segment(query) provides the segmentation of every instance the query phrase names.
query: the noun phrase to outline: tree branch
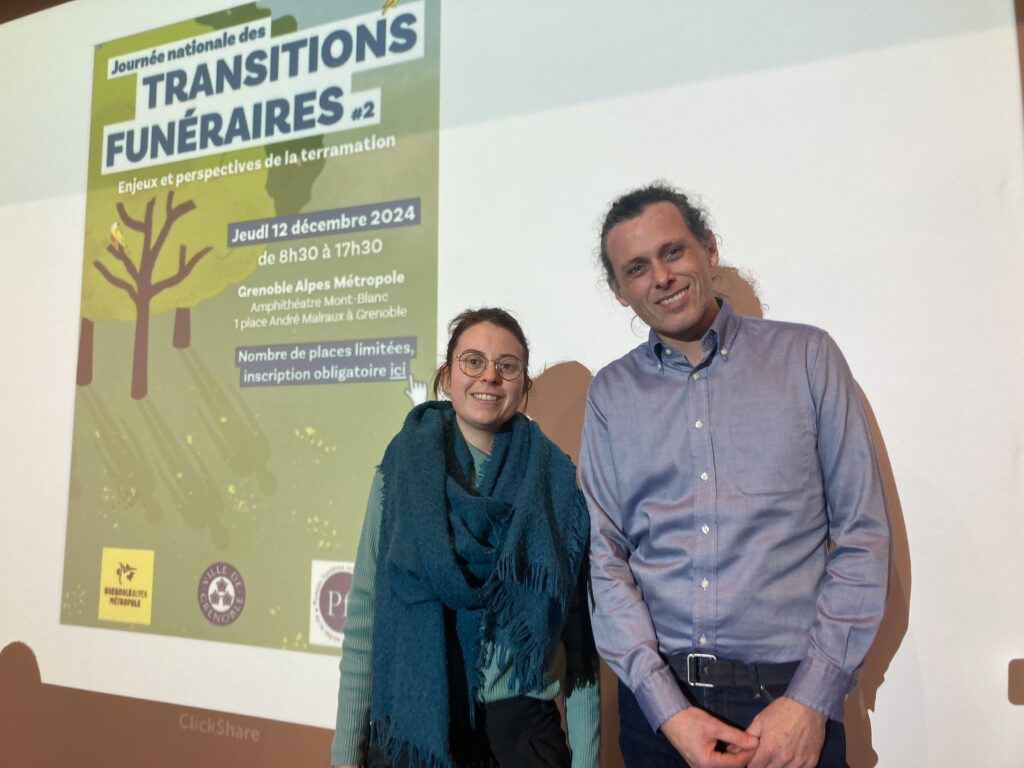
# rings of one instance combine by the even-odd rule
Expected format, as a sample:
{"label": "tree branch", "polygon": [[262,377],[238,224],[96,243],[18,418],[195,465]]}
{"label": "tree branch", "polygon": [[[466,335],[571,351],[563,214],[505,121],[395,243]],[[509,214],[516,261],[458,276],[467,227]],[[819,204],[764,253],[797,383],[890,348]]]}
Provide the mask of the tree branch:
{"label": "tree branch", "polygon": [[166,216],[157,238],[152,247],[153,253],[159,254],[163,246],[171,228],[177,219],[194,209],[196,207],[194,201],[190,200],[178,206],[173,206],[173,200],[174,190],[169,190],[166,205]]}
{"label": "tree branch", "polygon": [[186,262],[186,245],[181,245],[179,253],[179,269],[176,274],[153,285],[152,297],[164,290],[180,283],[186,278],[205,255],[212,250],[212,246],[207,246],[196,253]]}
{"label": "tree branch", "polygon": [[122,246],[119,243],[116,248],[113,244],[107,244],[107,250],[120,261],[125,268],[131,278],[138,284],[139,275],[134,264],[127,255]]}
{"label": "tree branch", "polygon": [[109,270],[98,260],[93,262],[95,267],[113,286],[120,288],[126,292],[133,301],[137,301],[137,294],[135,288],[126,281],[111,274]]}
{"label": "tree branch", "polygon": [[[145,223],[130,216],[127,211],[122,202],[118,201],[117,205],[118,215],[127,227],[140,232],[145,232]],[[148,205],[152,205],[152,198]]]}

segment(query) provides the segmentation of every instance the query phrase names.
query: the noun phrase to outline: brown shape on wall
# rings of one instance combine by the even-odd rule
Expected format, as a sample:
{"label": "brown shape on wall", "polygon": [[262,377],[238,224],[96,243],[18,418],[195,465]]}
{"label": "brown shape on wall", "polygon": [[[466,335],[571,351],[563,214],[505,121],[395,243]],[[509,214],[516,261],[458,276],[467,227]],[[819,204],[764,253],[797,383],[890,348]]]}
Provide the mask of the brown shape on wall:
{"label": "brown shape on wall", "polygon": [[54,6],[62,4],[69,0],[9,0],[0,5],[0,23],[5,23],[9,21],[47,9]]}
{"label": "brown shape on wall", "polygon": [[[539,425],[546,435],[571,457],[574,463],[578,460],[587,393],[593,376],[580,362],[570,361],[552,365],[535,378],[529,399],[527,412]],[[601,710],[601,728],[600,747],[602,768],[622,768],[623,762],[618,744],[617,682],[614,674],[602,659],[600,684]]]}
{"label": "brown shape on wall", "polygon": [[757,292],[758,286],[757,281],[735,267],[723,264],[715,272],[713,278],[713,287],[715,295],[727,300],[737,314],[741,316],[763,319],[764,315],[764,307]]}
{"label": "brown shape on wall", "polygon": [[[878,633],[861,670],[858,684],[846,700],[845,723],[847,744],[847,760],[852,768],[872,768],[880,762],[874,749],[870,716],[875,712],[878,689],[883,685],[888,668],[908,630],[911,587],[911,557],[906,525],[895,479],[881,430],[865,392],[859,391],[869,423],[876,451],[891,532],[891,563],[890,581],[884,614]],[[724,265],[715,272],[714,294],[728,300],[738,315],[764,318],[764,306],[759,295],[757,280],[734,267]],[[1017,0],[1019,6],[1024,6],[1024,0]]]}
{"label": "brown shape on wall", "polygon": [[59,765],[165,768],[223,768],[227,766],[321,768],[328,764],[332,734],[330,730],[216,711],[99,693],[42,683],[35,655],[25,643],[11,643],[0,652],[0,765],[24,768],[48,768]]}
{"label": "brown shape on wall", "polygon": [[1008,669],[1008,699],[1011,704],[1018,705],[1024,705],[1024,659],[1014,659],[1009,662]]}
{"label": "brown shape on wall", "polygon": [[570,361],[556,364],[544,370],[534,381],[529,396],[527,414],[538,423],[545,434],[576,462],[578,458],[587,392],[592,376],[589,370],[579,362]]}
{"label": "brown shape on wall", "polygon": [[1015,8],[1018,46],[1019,62],[1022,90],[1022,96],[1024,96],[1024,0],[1015,0]]}
{"label": "brown shape on wall", "polygon": [[871,718],[876,709],[878,689],[884,684],[885,674],[903,641],[909,625],[911,590],[911,554],[906,525],[895,478],[881,431],[872,408],[862,390],[861,396],[872,433],[890,526],[891,545],[890,582],[883,616],[876,638],[865,659],[857,685],[846,700],[845,722],[847,741],[847,758],[851,768],[872,768],[879,764],[879,755],[874,751]]}

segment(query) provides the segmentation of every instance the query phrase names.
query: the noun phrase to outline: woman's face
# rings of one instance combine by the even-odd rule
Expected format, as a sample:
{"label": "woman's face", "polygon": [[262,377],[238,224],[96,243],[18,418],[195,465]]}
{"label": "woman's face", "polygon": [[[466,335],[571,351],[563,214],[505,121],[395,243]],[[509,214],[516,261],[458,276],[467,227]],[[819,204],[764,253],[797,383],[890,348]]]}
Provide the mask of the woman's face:
{"label": "woman's face", "polygon": [[[506,356],[513,356],[522,361],[526,353],[514,335],[505,329],[488,322],[481,322],[465,330],[458,339],[453,354],[453,358],[442,379],[443,387],[451,399],[459,426],[467,441],[484,451],[490,451],[494,433],[516,413],[523,398],[526,375],[524,370],[514,381],[506,381],[498,374],[497,361]],[[472,353],[487,360],[483,373],[475,377],[463,372],[458,357]]]}

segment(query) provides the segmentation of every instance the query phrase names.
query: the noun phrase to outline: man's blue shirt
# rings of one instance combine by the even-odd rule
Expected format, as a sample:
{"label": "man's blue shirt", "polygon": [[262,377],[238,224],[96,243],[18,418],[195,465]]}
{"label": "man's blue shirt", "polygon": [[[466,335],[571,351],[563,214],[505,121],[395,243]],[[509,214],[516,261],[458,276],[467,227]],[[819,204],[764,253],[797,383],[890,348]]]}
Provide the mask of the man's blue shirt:
{"label": "man's blue shirt", "polygon": [[666,654],[692,649],[743,662],[801,662],[786,695],[832,718],[842,721],[843,705],[881,621],[887,588],[889,532],[873,442],[859,392],[840,350],[825,332],[809,326],[739,317],[725,302],[702,340],[703,360],[695,366],[651,332],[648,341],[598,372],[589,390],[580,460],[580,481],[591,511],[594,629],[599,651],[631,690],[654,728],[689,705],[665,662]]}

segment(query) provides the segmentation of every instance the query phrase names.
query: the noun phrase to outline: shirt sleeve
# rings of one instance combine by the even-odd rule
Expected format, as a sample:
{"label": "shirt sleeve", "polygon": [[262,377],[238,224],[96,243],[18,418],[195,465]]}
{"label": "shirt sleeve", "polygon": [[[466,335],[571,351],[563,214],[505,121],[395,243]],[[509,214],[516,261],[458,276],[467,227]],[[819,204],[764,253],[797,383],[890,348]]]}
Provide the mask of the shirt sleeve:
{"label": "shirt sleeve", "polygon": [[883,615],[887,590],[890,548],[888,523],[881,481],[870,428],[858,388],[838,347],[830,337],[823,334],[811,368],[811,391],[817,413],[818,455],[823,479],[829,519],[830,550],[824,580],[817,599],[817,617],[811,631],[809,648],[786,692],[789,697],[827,715],[831,719],[842,721],[844,700],[856,681],[856,676],[871,645]]}
{"label": "shirt sleeve", "polygon": [[600,761],[600,711],[599,680],[594,680],[574,687],[568,690],[564,699],[569,742],[572,754],[572,768],[598,768]]}
{"label": "shirt sleeve", "polygon": [[629,565],[632,547],[623,529],[616,477],[610,446],[607,422],[595,400],[593,385],[587,401],[579,467],[580,484],[586,498],[591,518],[591,542],[590,569],[594,607],[592,621],[597,649],[615,673],[632,690],[651,727],[657,730],[669,717],[690,706],[659,650],[656,633],[647,607]]}
{"label": "shirt sleeve", "polygon": [[335,733],[332,741],[331,758],[332,765],[361,764],[365,762],[369,736],[369,725],[371,682],[371,659],[374,613],[374,588],[380,526],[383,508],[383,481],[379,468],[372,481],[348,599],[343,639]]}

